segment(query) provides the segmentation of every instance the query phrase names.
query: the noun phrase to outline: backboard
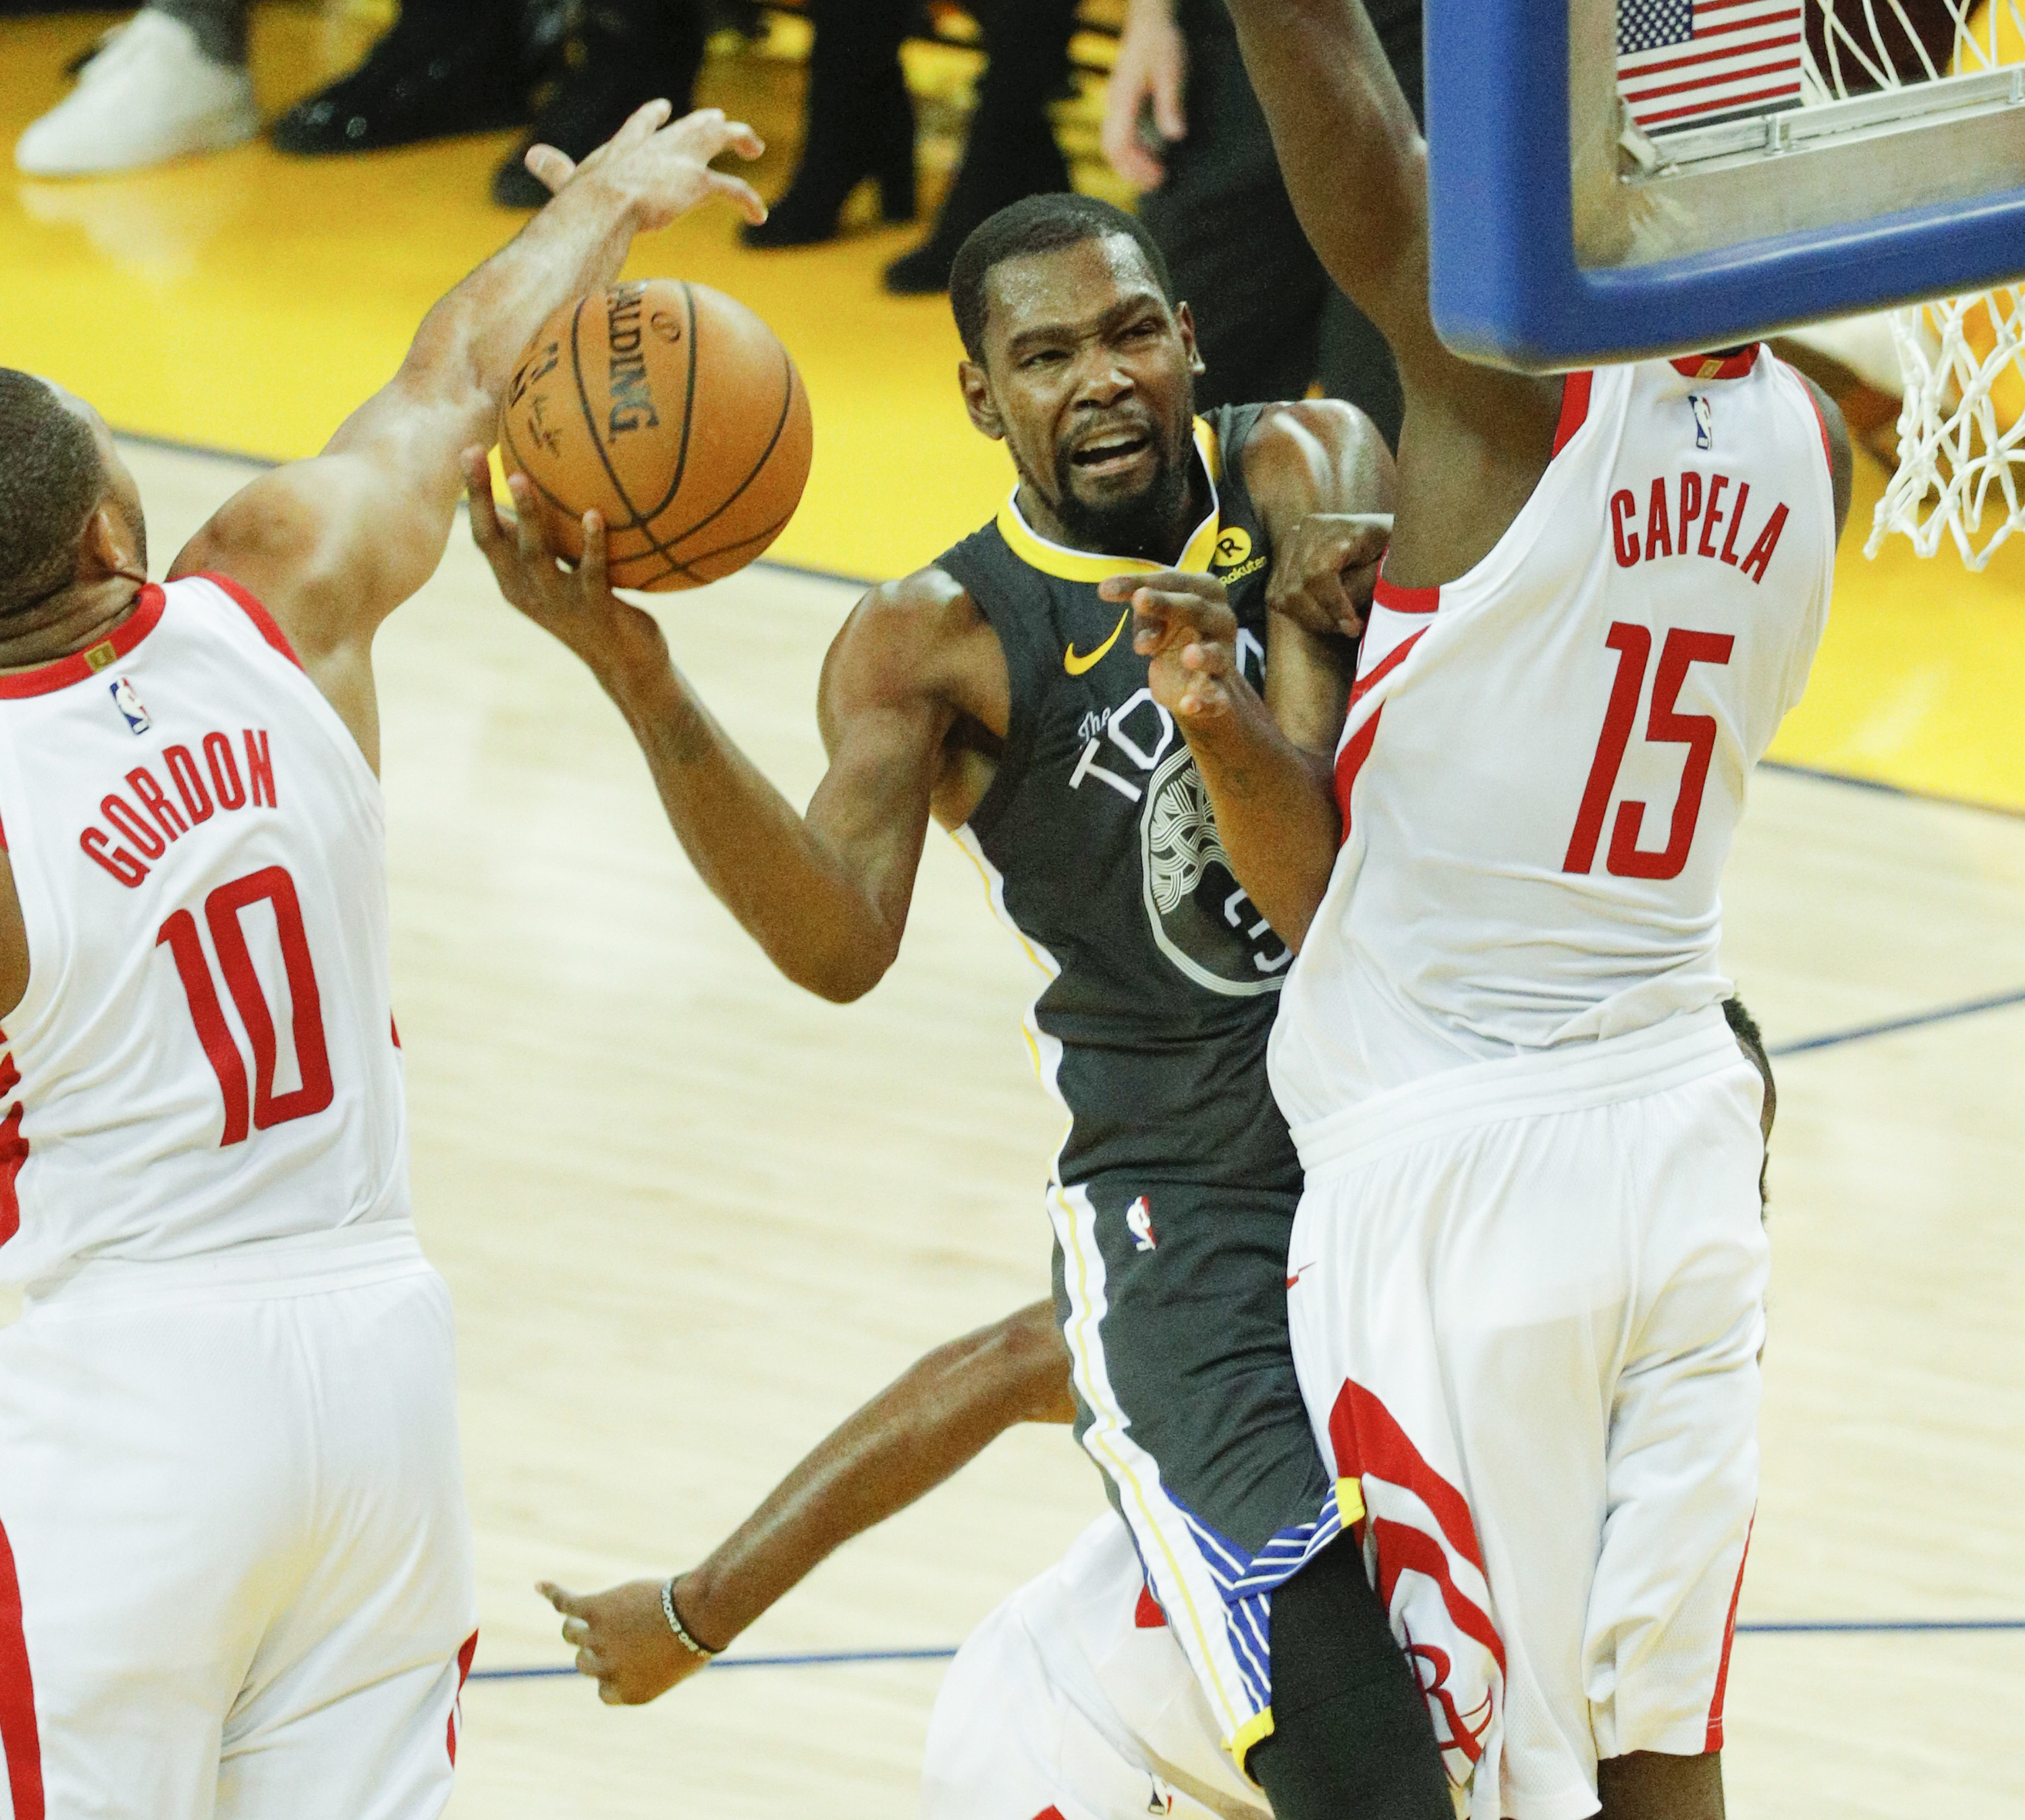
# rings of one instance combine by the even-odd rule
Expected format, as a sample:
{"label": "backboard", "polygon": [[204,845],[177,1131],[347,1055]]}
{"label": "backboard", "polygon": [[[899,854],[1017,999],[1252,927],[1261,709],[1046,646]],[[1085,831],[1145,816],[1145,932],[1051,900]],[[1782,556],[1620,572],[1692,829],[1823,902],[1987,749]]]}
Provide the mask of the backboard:
{"label": "backboard", "polygon": [[1796,324],[1930,296],[1983,289],[2025,274],[2025,63],[2017,0],[1426,0],[1433,311],[1442,340],[1467,357],[1534,372],[1725,346]]}

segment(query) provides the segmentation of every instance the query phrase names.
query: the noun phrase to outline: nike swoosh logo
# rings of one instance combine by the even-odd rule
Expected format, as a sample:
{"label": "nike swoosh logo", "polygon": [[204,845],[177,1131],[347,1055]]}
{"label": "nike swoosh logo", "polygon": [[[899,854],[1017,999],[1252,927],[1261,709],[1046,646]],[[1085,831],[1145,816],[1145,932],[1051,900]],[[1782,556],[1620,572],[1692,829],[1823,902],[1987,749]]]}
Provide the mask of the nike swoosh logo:
{"label": "nike swoosh logo", "polygon": [[1065,671],[1071,676],[1079,676],[1088,671],[1106,655],[1117,641],[1131,612],[1129,607],[1121,616],[1112,634],[1104,642],[1087,656],[1078,656],[1072,641],[1065,651],[1064,660]]}

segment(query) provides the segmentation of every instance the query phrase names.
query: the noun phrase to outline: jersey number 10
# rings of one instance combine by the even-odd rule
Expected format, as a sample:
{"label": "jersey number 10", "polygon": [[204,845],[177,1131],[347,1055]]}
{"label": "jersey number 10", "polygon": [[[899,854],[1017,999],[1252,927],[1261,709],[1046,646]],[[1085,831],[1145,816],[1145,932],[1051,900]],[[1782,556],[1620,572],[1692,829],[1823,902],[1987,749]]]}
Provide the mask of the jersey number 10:
{"label": "jersey number 10", "polygon": [[[277,865],[219,886],[205,899],[204,914],[226,984],[253,1050],[254,1069],[252,1094],[244,1059],[227,1023],[194,918],[188,909],[176,910],[162,925],[156,944],[171,948],[197,1031],[224,1098],[223,1148],[244,1141],[251,1127],[261,1130],[322,1112],[333,1103],[333,1089],[319,995],[296,887],[288,870]],[[264,899],[272,907],[289,992],[299,1086],[278,1096],[274,1090],[277,1060],[277,1027],[254,966],[241,919],[244,909]]]}
{"label": "jersey number 10", "polygon": [[[1731,635],[1674,629],[1667,634],[1655,682],[1646,738],[1655,744],[1682,744],[1689,748],[1666,847],[1644,850],[1638,844],[1647,804],[1628,800],[1619,803],[1607,856],[1606,870],[1612,876],[1663,881],[1678,877],[1686,864],[1701,806],[1718,729],[1713,717],[1679,714],[1678,696],[1691,664],[1728,665],[1735,642]],[[1605,817],[1630,737],[1651,657],[1653,634],[1645,627],[1619,621],[1612,625],[1605,644],[1618,653],[1618,667],[1604,724],[1563,869],[1564,873],[1586,874],[1592,870]]]}

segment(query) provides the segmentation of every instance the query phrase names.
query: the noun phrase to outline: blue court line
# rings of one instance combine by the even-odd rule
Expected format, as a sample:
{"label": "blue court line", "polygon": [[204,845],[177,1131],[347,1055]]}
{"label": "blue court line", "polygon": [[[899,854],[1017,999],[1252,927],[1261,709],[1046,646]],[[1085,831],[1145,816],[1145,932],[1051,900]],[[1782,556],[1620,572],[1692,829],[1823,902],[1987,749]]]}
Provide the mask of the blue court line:
{"label": "blue court line", "polygon": [[1776,1058],[1824,1049],[2025,1003],[2025,989],[2016,989],[1901,1017],[1769,1046],[1766,1053]]}
{"label": "blue court line", "polygon": [[[1774,1621],[1739,1623],[1738,1632],[1747,1634],[1886,1634],[1961,1632],[2025,1632],[2025,1619]],[[722,1657],[713,1665],[719,1668],[801,1667],[948,1660],[957,1653],[954,1646],[888,1650],[823,1652]],[[473,1682],[534,1680],[576,1676],[578,1671],[568,1665],[474,1670],[468,1678]]]}
{"label": "blue court line", "polygon": [[1972,809],[2016,819],[2025,818],[2025,809],[1944,792],[1917,789],[1876,778],[1791,762],[1760,759],[1756,769],[1821,781],[1884,795]]}
{"label": "blue court line", "polygon": [[[956,1648],[953,1646],[865,1651],[818,1652],[757,1656],[730,1656],[720,1658],[711,1665],[719,1668],[804,1667],[903,1661],[946,1660],[955,1656]],[[472,1671],[469,1680],[524,1680],[575,1675],[579,1671],[572,1666],[541,1666]]]}

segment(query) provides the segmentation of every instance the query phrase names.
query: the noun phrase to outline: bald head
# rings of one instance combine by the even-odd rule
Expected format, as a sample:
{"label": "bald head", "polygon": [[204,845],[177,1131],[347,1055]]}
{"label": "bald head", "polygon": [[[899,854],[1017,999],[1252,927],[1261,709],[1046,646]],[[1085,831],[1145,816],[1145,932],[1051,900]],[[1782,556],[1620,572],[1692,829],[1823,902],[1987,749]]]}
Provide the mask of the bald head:
{"label": "bald head", "polygon": [[85,408],[35,375],[0,366],[0,618],[67,586],[77,572],[82,539],[95,509],[107,496],[109,479],[96,425]]}

